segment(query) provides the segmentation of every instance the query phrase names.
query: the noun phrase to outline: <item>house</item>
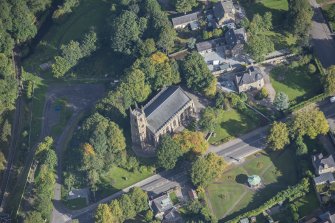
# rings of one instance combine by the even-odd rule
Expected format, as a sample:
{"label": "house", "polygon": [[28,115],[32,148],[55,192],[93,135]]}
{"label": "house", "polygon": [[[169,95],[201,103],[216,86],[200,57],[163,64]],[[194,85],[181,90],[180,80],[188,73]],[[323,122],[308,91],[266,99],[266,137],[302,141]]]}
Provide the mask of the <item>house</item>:
{"label": "house", "polygon": [[163,195],[158,197],[150,201],[149,202],[150,207],[155,214],[155,217],[159,219],[163,219],[166,214],[171,210],[174,208],[172,201],[167,193]]}
{"label": "house", "polygon": [[199,16],[201,12],[199,11],[197,12],[196,12],[173,18],[172,19],[172,23],[174,28],[177,29],[182,29],[189,25],[191,25],[191,29],[193,26],[193,29],[197,29],[199,28],[198,17]]}
{"label": "house", "polygon": [[131,138],[134,146],[146,149],[151,146],[156,147],[158,144],[161,136],[165,134],[174,132],[178,128],[183,126],[189,119],[195,115],[196,109],[193,101],[187,93],[179,86],[169,86],[171,87],[164,88],[142,108],[130,109]]}
{"label": "house", "polygon": [[312,156],[312,160],[314,168],[315,168],[315,172],[317,175],[321,175],[322,173],[335,172],[335,163],[334,158],[331,154],[327,157],[325,157],[321,152],[320,154],[314,155]]}
{"label": "house", "polygon": [[232,0],[223,0],[214,4],[213,9],[214,15],[218,24],[221,27],[225,25],[223,24],[230,23],[231,23],[235,21],[235,13],[236,13],[234,5]]}
{"label": "house", "polygon": [[235,79],[235,83],[237,87],[239,93],[254,89],[260,90],[264,85],[264,78],[259,68],[255,67],[252,67],[248,68],[247,72],[245,72],[241,75],[236,75]]}
{"label": "house", "polygon": [[333,210],[329,210],[317,216],[313,216],[305,220],[303,220],[300,222],[307,223],[335,223],[335,212],[334,214]]}
{"label": "house", "polygon": [[225,34],[226,50],[226,54],[231,56],[235,56],[239,54],[242,54],[243,52],[244,45],[247,39],[246,32],[244,28],[240,28],[242,29],[235,29],[237,30],[231,29],[229,29]]}
{"label": "house", "polygon": [[315,179],[313,179],[315,184],[316,185],[331,184],[335,182],[335,179],[333,173],[328,172],[326,173],[319,174],[321,175],[313,178]]}
{"label": "house", "polygon": [[181,220],[183,220],[176,207],[174,207],[170,210],[166,212],[168,213],[166,213],[162,222],[165,223],[175,223],[184,222]]}
{"label": "house", "polygon": [[200,42],[196,44],[197,51],[201,54],[205,54],[206,53],[215,51],[217,47],[224,45],[224,38],[218,38],[216,39],[210,40],[208,41]]}

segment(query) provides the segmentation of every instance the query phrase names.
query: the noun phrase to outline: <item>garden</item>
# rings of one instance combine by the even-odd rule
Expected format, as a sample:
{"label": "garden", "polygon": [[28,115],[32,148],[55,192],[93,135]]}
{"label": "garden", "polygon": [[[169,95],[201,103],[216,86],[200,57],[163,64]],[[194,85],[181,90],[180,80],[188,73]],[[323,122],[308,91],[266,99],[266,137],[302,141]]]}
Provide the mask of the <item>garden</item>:
{"label": "garden", "polygon": [[278,66],[273,69],[270,73],[270,77],[272,85],[277,92],[284,92],[288,97],[290,102],[290,106],[297,104],[323,92],[322,83],[321,85],[320,76],[318,73],[309,73],[305,66],[301,66],[295,67],[289,66]]}
{"label": "garden", "polygon": [[[206,191],[208,204],[218,219],[224,219],[228,220],[248,211],[256,208],[272,197],[278,192],[288,187],[288,186],[296,184],[298,180],[297,171],[297,167],[295,161],[295,157],[290,149],[282,152],[261,152],[249,158],[241,165],[225,172],[221,177],[207,187]],[[263,187],[257,190],[253,190],[246,185],[247,177],[254,174],[259,175],[262,181]]]}

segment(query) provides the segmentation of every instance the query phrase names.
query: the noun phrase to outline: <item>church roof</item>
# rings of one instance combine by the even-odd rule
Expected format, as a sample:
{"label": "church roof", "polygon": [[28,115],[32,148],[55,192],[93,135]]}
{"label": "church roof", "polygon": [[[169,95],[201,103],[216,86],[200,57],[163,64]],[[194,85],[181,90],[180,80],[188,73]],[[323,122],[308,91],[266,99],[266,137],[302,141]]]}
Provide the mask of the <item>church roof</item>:
{"label": "church roof", "polygon": [[151,131],[155,133],[171,118],[186,105],[192,100],[182,89],[181,87],[177,86],[171,86],[164,89],[160,92],[151,100],[144,107],[144,112],[147,119],[148,126]]}

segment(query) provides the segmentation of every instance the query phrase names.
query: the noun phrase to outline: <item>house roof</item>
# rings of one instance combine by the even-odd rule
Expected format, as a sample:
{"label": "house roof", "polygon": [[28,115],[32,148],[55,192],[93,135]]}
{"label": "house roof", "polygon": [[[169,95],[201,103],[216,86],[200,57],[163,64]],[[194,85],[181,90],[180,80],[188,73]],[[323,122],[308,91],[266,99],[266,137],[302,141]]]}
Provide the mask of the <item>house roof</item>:
{"label": "house roof", "polygon": [[314,181],[316,185],[328,183],[332,183],[335,182],[335,179],[333,174],[328,172],[329,173],[324,173],[319,176],[314,178]]}
{"label": "house roof", "polygon": [[255,186],[260,184],[261,182],[261,178],[257,175],[253,175],[248,177],[248,181],[249,185]]}
{"label": "house roof", "polygon": [[254,83],[264,78],[263,77],[263,76],[258,68],[254,67],[250,67],[247,72],[246,72],[241,75],[236,75],[236,82],[238,86],[241,86],[245,84],[249,84]]}
{"label": "house roof", "polygon": [[316,155],[314,155],[312,156],[312,160],[317,172],[319,172],[323,170],[324,169],[335,167],[335,163],[334,158],[332,155],[330,155],[327,157],[326,157],[322,155],[324,154],[320,153]]}
{"label": "house roof", "polygon": [[165,212],[173,208],[173,204],[169,196],[170,195],[165,194],[165,195],[160,196],[151,201],[152,207],[153,208],[155,212]]}
{"label": "house roof", "polygon": [[235,29],[234,32],[237,39],[240,43],[245,43],[246,39],[246,32],[245,28],[241,27],[243,28]]}
{"label": "house roof", "polygon": [[192,100],[182,89],[181,87],[177,86],[170,86],[170,87],[162,89],[155,97],[144,106],[144,112],[147,119],[148,127],[152,132],[156,132],[171,118]]}
{"label": "house roof", "polygon": [[224,38],[219,38],[215,39],[207,41],[201,42],[196,44],[197,51],[200,52],[211,49],[213,49],[220,45],[224,42]]}
{"label": "house roof", "polygon": [[324,213],[319,216],[320,218],[323,222],[324,223],[335,223],[335,215],[334,213],[332,214],[328,211]]}
{"label": "house roof", "polygon": [[193,12],[195,13],[188,14],[181,16],[173,18],[172,19],[173,26],[177,26],[179,25],[191,23],[191,22],[196,21],[198,20],[198,16],[201,12],[197,11],[199,12]]}
{"label": "house roof", "polygon": [[237,44],[238,40],[233,29],[229,29],[225,34],[225,36],[226,44],[232,48]]}
{"label": "house roof", "polygon": [[215,16],[217,19],[217,20],[221,20],[225,15],[225,13],[229,13],[227,14],[233,13],[234,6],[232,1],[230,0],[223,0],[225,1],[220,1],[216,3],[213,7],[213,11]]}

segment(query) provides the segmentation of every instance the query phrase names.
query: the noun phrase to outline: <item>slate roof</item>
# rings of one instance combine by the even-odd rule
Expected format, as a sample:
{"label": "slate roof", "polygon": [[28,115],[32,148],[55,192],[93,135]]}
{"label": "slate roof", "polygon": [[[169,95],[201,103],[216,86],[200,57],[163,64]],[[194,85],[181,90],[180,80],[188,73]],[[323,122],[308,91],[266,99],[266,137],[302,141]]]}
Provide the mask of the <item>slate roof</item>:
{"label": "slate roof", "polygon": [[235,29],[234,32],[237,39],[240,43],[245,43],[246,39],[246,32],[245,28],[238,28],[240,29]]}
{"label": "slate roof", "polygon": [[328,183],[332,183],[335,182],[335,179],[333,174],[328,172],[329,173],[324,173],[319,176],[314,178],[314,181],[316,185]]}
{"label": "slate roof", "polygon": [[233,29],[229,29],[225,34],[225,36],[226,44],[232,48],[237,44],[238,40]]}
{"label": "slate roof", "polygon": [[335,167],[335,163],[334,158],[332,155],[327,156],[329,157],[324,157],[322,153],[315,155],[312,156],[312,161],[315,167],[317,172],[319,172],[323,170],[324,169],[328,168]]}
{"label": "slate roof", "polygon": [[213,7],[214,16],[218,19],[216,20],[220,20],[224,17],[225,13],[232,13],[234,6],[232,1],[230,0],[223,0],[225,1],[220,1],[216,3]]}
{"label": "slate roof", "polygon": [[171,118],[186,105],[192,100],[179,86],[171,86],[164,89],[160,92],[150,101],[144,107],[144,112],[146,116],[148,124],[148,128],[155,133]]}
{"label": "slate roof", "polygon": [[224,42],[224,38],[218,38],[216,39],[215,39],[207,41],[201,42],[196,44],[197,51],[200,52],[207,50],[216,48],[217,47],[223,43]]}
{"label": "slate roof", "polygon": [[236,82],[238,86],[241,86],[245,84],[249,84],[254,83],[264,78],[263,77],[263,76],[258,68],[254,67],[250,67],[247,72],[246,72],[241,75],[236,75]]}
{"label": "slate roof", "polygon": [[173,26],[177,26],[179,25],[191,23],[191,22],[199,20],[198,19],[198,14],[199,16],[200,12],[193,12],[195,13],[188,14],[181,16],[173,18],[172,19]]}
{"label": "slate roof", "polygon": [[169,195],[165,194],[167,195],[163,195],[159,197],[158,197],[151,201],[152,207],[155,212],[165,212],[173,208],[173,204],[169,196]]}

